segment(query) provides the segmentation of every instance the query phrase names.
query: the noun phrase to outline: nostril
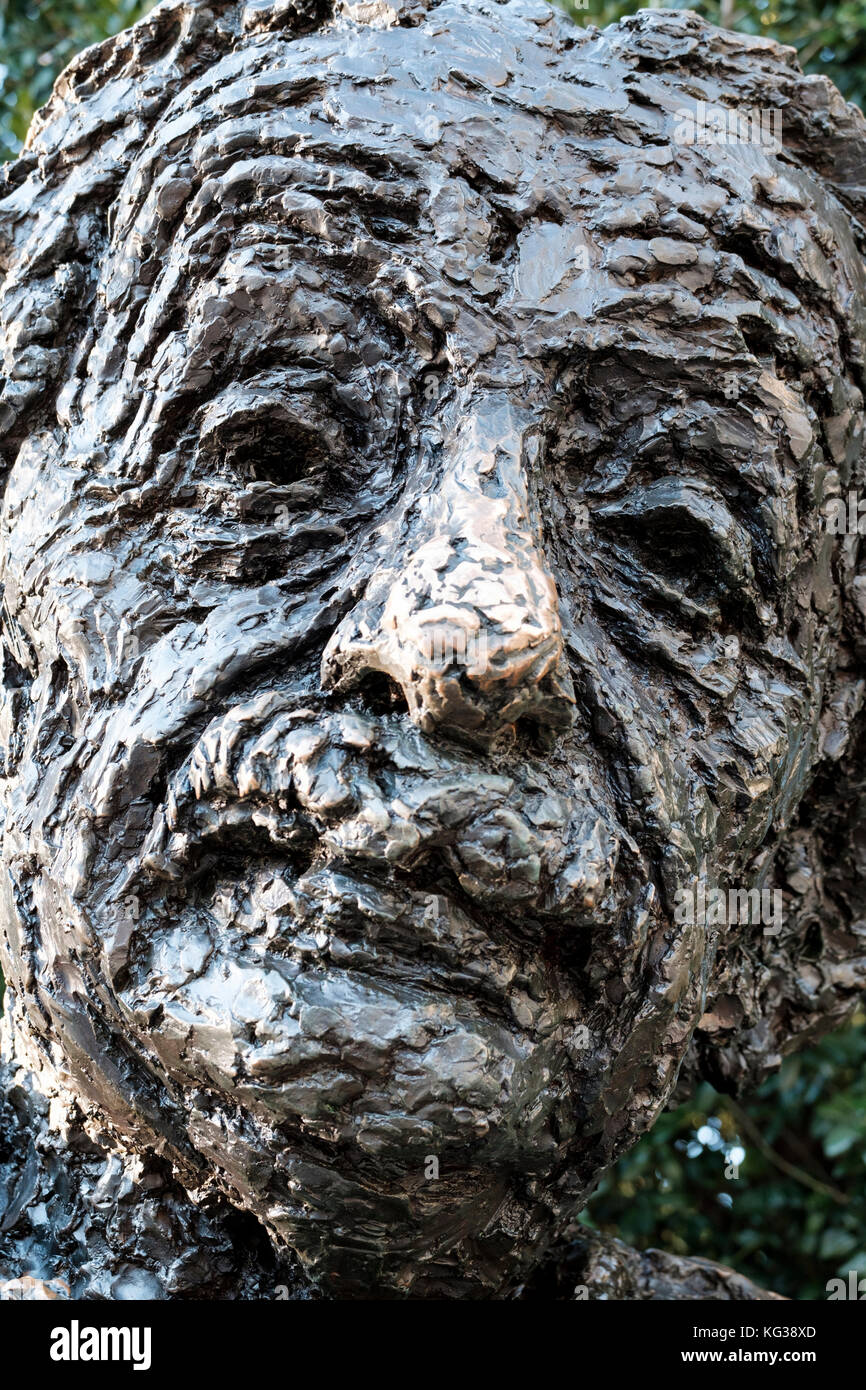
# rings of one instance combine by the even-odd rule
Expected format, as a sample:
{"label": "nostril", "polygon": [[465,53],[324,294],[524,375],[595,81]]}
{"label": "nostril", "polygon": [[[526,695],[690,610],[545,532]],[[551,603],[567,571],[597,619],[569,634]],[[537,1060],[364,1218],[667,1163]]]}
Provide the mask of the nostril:
{"label": "nostril", "polygon": [[371,671],[362,678],[356,688],[356,693],[365,711],[377,715],[404,713],[408,711],[408,705],[401,687],[389,676],[383,672]]}
{"label": "nostril", "polygon": [[558,739],[558,729],[543,719],[526,715],[518,718],[514,726],[515,735],[518,743],[531,753],[550,751],[556,747]]}
{"label": "nostril", "polygon": [[538,741],[542,731],[542,726],[539,720],[528,715],[524,715],[517,719],[513,727],[517,739],[532,745]]}

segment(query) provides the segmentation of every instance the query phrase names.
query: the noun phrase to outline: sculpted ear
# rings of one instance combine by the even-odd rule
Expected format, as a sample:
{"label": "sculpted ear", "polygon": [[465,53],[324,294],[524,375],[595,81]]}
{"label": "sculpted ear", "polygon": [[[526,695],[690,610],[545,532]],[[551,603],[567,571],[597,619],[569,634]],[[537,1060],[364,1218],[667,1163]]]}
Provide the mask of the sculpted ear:
{"label": "sculpted ear", "polygon": [[[731,1093],[753,1090],[789,1053],[814,1042],[850,1016],[866,985],[866,743],[866,537],[842,536],[833,552],[829,582],[837,588],[840,604],[835,668],[826,677],[816,765],[792,825],[772,826],[762,851],[768,882],[784,889],[784,920],[778,933],[728,928],[713,967],[705,1008],[681,1074],[680,1095],[702,1078]],[[629,49],[642,53],[649,68],[664,70],[688,97],[695,70],[712,73],[727,108],[781,110],[781,146],[766,192],[786,221],[806,220],[819,247],[826,243],[842,290],[834,308],[817,293],[805,302],[815,320],[827,319],[821,334],[838,369],[822,404],[822,470],[835,469],[841,493],[866,497],[866,448],[864,444],[864,386],[866,362],[866,119],[824,76],[804,76],[794,51],[769,40],[713,28],[687,12],[644,12],[622,23]]]}
{"label": "sculpted ear", "polygon": [[816,174],[857,220],[861,249],[866,249],[866,119],[859,108],[845,100],[830,80],[824,76],[807,76],[794,72],[781,84],[786,103],[783,109],[783,142],[786,152],[794,156],[802,166]]}

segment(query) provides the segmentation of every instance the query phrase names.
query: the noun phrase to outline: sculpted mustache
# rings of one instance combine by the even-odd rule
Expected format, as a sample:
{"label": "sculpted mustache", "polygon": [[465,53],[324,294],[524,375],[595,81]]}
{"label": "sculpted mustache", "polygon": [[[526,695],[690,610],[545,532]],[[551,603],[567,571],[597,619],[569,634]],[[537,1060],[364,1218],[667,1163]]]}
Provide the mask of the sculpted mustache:
{"label": "sculpted mustache", "polygon": [[173,779],[131,876],[181,880],[204,854],[238,844],[265,843],[288,857],[303,849],[362,877],[370,870],[412,871],[432,853],[443,859],[468,896],[488,907],[513,908],[598,924],[614,917],[614,878],[621,846],[638,855],[637,847],[606,807],[594,804],[580,767],[573,768],[575,791],[557,790],[543,767],[528,763],[506,773],[485,769],[473,755],[433,747],[403,715],[371,717],[347,710],[331,713],[298,706],[297,697],[273,691],[250,699],[213,720]]}

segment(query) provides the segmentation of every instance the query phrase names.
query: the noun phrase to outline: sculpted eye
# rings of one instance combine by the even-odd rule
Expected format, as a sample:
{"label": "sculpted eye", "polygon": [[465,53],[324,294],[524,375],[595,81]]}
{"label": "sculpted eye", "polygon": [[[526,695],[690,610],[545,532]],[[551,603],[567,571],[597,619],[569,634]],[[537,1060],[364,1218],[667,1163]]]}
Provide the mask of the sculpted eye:
{"label": "sculpted eye", "polygon": [[668,477],[634,489],[626,497],[596,507],[595,514],[635,538],[639,543],[646,568],[676,578],[715,583],[723,590],[736,591],[754,580],[750,537],[744,528],[735,521],[724,502],[705,484],[696,480]]}
{"label": "sculpted eye", "polygon": [[287,417],[268,413],[242,421],[233,422],[212,439],[223,462],[242,484],[255,483],[269,483],[276,487],[283,488],[310,481],[325,465],[326,449],[324,443],[314,430],[305,428]]}
{"label": "sculpted eye", "polygon": [[204,472],[220,475],[234,486],[257,491],[262,489],[289,490],[299,497],[314,496],[319,484],[331,479],[346,452],[342,429],[320,400],[311,394],[283,392],[241,384],[230,388],[207,408],[200,423],[199,452]]}

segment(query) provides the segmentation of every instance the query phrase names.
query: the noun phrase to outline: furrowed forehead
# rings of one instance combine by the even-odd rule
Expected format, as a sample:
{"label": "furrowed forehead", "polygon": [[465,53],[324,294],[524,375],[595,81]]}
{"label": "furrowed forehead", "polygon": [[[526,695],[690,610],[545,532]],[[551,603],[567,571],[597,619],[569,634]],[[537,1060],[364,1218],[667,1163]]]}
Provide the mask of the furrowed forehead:
{"label": "furrowed forehead", "polygon": [[[0,399],[0,433],[6,434],[7,462],[37,423],[47,387],[57,378],[71,348],[63,323],[81,319],[82,297],[101,322],[123,302],[131,314],[142,308],[160,274],[155,253],[189,234],[189,215],[207,222],[207,203],[220,200],[234,238],[271,202],[270,221],[282,220],[287,232],[312,228],[318,193],[343,183],[343,208],[322,215],[321,231],[349,212],[360,232],[365,223],[375,238],[400,239],[400,224],[415,220],[417,201],[430,193],[431,150],[447,158],[437,117],[430,117],[428,96],[448,74],[433,38],[403,28],[394,35],[347,23],[304,38],[285,31],[241,35],[230,25],[213,33],[195,3],[167,5],[107,49],[93,76],[82,58],[60,82],[45,115],[33,130],[30,152],[13,167],[0,208],[9,272],[4,288],[1,325],[7,330],[7,380]],[[496,169],[521,166],[504,123],[487,120],[485,143]],[[462,144],[477,138],[470,113],[483,103],[466,90],[448,99],[460,115],[449,123]],[[466,39],[480,75],[502,80],[485,44]],[[205,248],[191,273],[200,276],[220,252],[218,246]],[[398,56],[408,37],[416,54],[403,73]],[[189,50],[205,51],[207,62],[189,62]],[[471,27],[457,5],[454,26]],[[220,20],[238,6],[217,6]],[[522,27],[512,15],[502,28]],[[111,261],[111,277],[99,273]]]}
{"label": "furrowed forehead", "polygon": [[[833,337],[838,359],[862,338],[862,282],[847,220],[816,178],[785,185],[767,152],[678,149],[673,137],[685,73],[646,77],[646,63],[671,69],[702,40],[695,17],[674,17],[604,35],[569,28],[542,4],[476,5],[455,0],[388,29],[342,20],[306,35],[270,27],[279,6],[167,4],[115,45],[92,80],[84,60],[62,81],[0,208],[0,224],[13,227],[20,258],[6,284],[2,310],[14,358],[2,398],[20,443],[43,389],[69,357],[65,322],[81,321],[80,300],[87,294],[104,358],[94,378],[110,381],[119,346],[141,329],[153,348],[188,294],[256,242],[286,243],[298,258],[321,257],[334,285],[373,284],[395,323],[412,316],[450,334],[458,367],[511,332],[529,356],[604,350],[625,344],[658,360],[689,359],[695,368],[756,346],[806,368]],[[774,46],[758,43],[743,71],[785,67]],[[739,53],[716,55],[734,74]],[[842,274],[827,272],[827,251],[842,268]]]}
{"label": "furrowed forehead", "polygon": [[[203,186],[230,205],[299,185],[336,200],[407,208],[414,217],[420,199],[430,197],[447,169],[511,194],[524,187],[552,135],[550,121],[540,109],[523,108],[516,93],[506,113],[490,109],[490,93],[508,76],[477,42],[464,50],[452,24],[446,42],[420,30],[341,29],[281,43],[271,36],[232,54],[187,87],[161,116],[123,185],[117,207],[116,238],[143,228],[156,230],[187,205],[187,196]],[[454,75],[457,56],[465,69]]]}

